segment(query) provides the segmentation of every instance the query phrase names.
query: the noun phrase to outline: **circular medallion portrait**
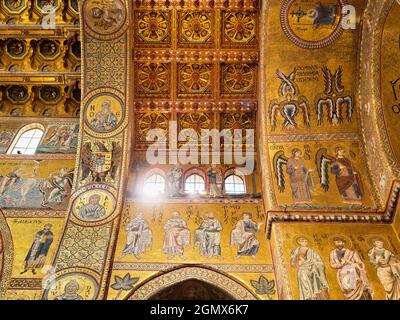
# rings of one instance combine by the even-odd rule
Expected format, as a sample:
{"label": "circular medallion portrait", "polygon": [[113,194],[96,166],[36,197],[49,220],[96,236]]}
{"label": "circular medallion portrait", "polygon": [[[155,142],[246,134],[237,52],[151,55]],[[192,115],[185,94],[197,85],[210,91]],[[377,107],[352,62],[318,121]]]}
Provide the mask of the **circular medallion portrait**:
{"label": "circular medallion portrait", "polygon": [[121,100],[115,96],[110,94],[93,97],[86,105],[85,110],[85,120],[90,129],[98,133],[108,133],[114,131],[118,127],[119,127],[124,118],[124,114]]}
{"label": "circular medallion portrait", "polygon": [[83,8],[85,16],[85,21],[90,29],[97,34],[106,36],[109,35],[113,35],[122,27],[125,22],[126,18],[126,11],[123,3],[119,0],[104,0],[100,1],[86,1]]}
{"label": "circular medallion portrait", "polygon": [[113,195],[108,191],[95,189],[86,192],[81,195],[74,201],[73,208],[73,213],[79,220],[87,222],[95,222],[103,220],[110,216],[114,212],[115,208],[115,199]]}
{"label": "circular medallion portrait", "polygon": [[325,1],[311,0],[285,0],[281,10],[281,24],[284,32],[287,37],[298,46],[311,49],[320,48],[328,46],[338,39],[343,32],[342,23],[342,10],[343,4],[342,0]]}
{"label": "circular medallion portrait", "polygon": [[96,281],[90,276],[85,274],[77,273],[70,273],[59,277],[52,281],[48,284],[44,294],[44,299],[49,300],[95,300],[98,292],[98,287]]}

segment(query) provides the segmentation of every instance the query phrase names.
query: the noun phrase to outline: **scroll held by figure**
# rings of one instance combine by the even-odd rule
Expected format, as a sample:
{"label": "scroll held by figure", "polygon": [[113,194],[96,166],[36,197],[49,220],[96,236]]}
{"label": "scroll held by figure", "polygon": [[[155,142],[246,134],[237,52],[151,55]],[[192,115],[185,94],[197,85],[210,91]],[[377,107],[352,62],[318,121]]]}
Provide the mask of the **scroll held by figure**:
{"label": "scroll held by figure", "polygon": [[258,252],[260,245],[259,241],[256,237],[256,235],[260,230],[262,223],[257,223],[252,220],[252,214],[247,212],[243,213],[243,217],[236,225],[235,229],[232,230],[231,235],[231,246],[237,245],[237,258],[248,256],[255,257]]}

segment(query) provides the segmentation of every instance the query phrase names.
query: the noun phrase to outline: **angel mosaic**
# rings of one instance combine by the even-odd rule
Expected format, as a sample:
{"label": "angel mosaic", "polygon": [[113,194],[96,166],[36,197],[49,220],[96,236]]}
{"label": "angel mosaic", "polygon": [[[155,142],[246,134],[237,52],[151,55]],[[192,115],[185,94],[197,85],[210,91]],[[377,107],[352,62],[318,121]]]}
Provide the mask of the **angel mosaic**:
{"label": "angel mosaic", "polygon": [[315,187],[311,176],[312,170],[308,168],[302,156],[302,151],[296,147],[292,151],[292,157],[288,158],[285,155],[284,151],[278,151],[273,158],[274,171],[279,191],[284,193],[285,189],[285,177],[283,168],[286,164],[286,172],[289,176],[292,193],[292,196],[294,203],[312,203],[311,190]]}
{"label": "angel mosaic", "polygon": [[[342,83],[343,71],[342,65],[337,69],[334,74],[325,66],[322,69],[322,71],[324,76],[325,84],[324,96],[319,99],[317,103],[317,113],[318,123],[320,126],[323,122],[324,112],[324,108],[327,108],[327,116],[330,123],[334,125],[337,125],[343,121],[344,117],[346,117],[348,121],[351,121],[353,114],[354,109],[352,96],[346,95],[344,91],[345,89]],[[343,115],[343,110],[345,112]]]}
{"label": "angel mosaic", "polygon": [[82,172],[81,180],[88,180],[88,182],[100,182],[102,183],[116,180],[119,170],[119,164],[123,156],[122,148],[116,141],[112,141],[110,146],[98,141],[97,141],[93,143],[87,141],[82,148],[81,158]]}
{"label": "angel mosaic", "polygon": [[346,155],[346,150],[342,147],[337,147],[335,151],[335,156],[328,155],[327,149],[323,148],[317,152],[315,160],[319,175],[322,188],[326,191],[328,191],[330,186],[329,175],[329,166],[331,172],[336,178],[336,186],[344,201],[344,202],[352,204],[360,204],[364,193],[363,186],[360,173],[354,166],[351,160]]}
{"label": "angel mosaic", "polygon": [[287,76],[279,70],[276,70],[277,77],[282,81],[278,91],[281,100],[273,100],[270,105],[269,109],[270,121],[272,130],[275,130],[277,126],[277,118],[279,114],[284,118],[283,127],[285,129],[293,129],[298,127],[296,120],[296,118],[301,111],[304,125],[310,126],[310,122],[309,105],[307,99],[302,95],[300,95],[299,89],[295,81],[297,69],[295,68],[292,73]]}

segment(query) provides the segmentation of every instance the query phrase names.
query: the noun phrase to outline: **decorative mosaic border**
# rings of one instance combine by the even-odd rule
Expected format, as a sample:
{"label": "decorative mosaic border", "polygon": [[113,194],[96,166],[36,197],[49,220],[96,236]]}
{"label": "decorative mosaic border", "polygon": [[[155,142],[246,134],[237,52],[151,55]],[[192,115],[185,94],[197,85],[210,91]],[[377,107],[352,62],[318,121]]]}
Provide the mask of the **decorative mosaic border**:
{"label": "decorative mosaic border", "polygon": [[3,247],[2,249],[3,259],[2,266],[0,266],[0,299],[2,299],[6,292],[7,287],[8,287],[12,271],[13,258],[14,254],[13,242],[11,232],[9,228],[5,218],[1,210],[0,211],[0,234]]}
{"label": "decorative mosaic border", "polygon": [[[206,264],[206,266],[212,269],[223,272],[242,273],[273,273],[274,271],[273,265],[244,264]],[[182,264],[166,263],[146,263],[115,262],[113,265],[113,270],[124,270],[147,271],[166,271],[178,268],[183,266]],[[190,266],[189,264],[184,266]]]}

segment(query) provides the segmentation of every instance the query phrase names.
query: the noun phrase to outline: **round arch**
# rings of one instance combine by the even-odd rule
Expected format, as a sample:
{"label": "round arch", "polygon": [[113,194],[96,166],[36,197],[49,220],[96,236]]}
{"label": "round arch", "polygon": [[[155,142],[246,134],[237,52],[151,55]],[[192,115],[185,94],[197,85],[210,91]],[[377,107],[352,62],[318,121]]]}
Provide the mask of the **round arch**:
{"label": "round arch", "polygon": [[207,268],[196,266],[191,267],[182,267],[157,276],[144,283],[136,289],[128,296],[127,300],[144,300],[148,299],[166,288],[191,279],[202,281],[220,289],[226,292],[234,298],[238,300],[258,300],[257,296],[236,280],[224,274]]}

